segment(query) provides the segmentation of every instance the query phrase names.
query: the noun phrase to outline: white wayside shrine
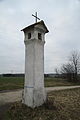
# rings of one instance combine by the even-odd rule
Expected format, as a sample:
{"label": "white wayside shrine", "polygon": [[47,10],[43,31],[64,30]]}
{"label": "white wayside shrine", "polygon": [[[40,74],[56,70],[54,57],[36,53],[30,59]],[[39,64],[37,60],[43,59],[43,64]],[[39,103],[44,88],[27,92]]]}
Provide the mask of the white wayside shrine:
{"label": "white wayside shrine", "polygon": [[46,95],[44,85],[44,49],[45,37],[45,33],[48,33],[48,30],[44,23],[44,21],[39,21],[41,22],[37,22],[21,30],[24,32],[25,39],[24,37],[25,49],[25,80],[24,87],[23,98],[22,102],[28,106],[33,108],[41,105],[46,101]]}

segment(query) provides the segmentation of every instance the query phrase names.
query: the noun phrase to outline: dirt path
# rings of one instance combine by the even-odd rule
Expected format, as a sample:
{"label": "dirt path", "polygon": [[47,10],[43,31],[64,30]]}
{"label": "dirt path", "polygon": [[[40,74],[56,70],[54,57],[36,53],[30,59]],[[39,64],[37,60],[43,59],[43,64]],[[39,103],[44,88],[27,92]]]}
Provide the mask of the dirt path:
{"label": "dirt path", "polygon": [[50,91],[55,91],[68,89],[79,88],[80,88],[80,85],[76,86],[65,86],[53,87],[48,87],[45,89],[49,92]]}
{"label": "dirt path", "polygon": [[[9,91],[5,92],[5,91],[0,93],[0,106],[5,105],[3,104],[11,103],[16,101],[20,101],[22,97],[22,90],[17,90],[15,91]],[[63,86],[61,87],[47,87],[46,90],[47,92],[59,90],[70,89],[76,88],[80,87],[80,86]]]}
{"label": "dirt path", "polygon": [[15,102],[21,100],[22,94],[22,90],[18,90],[14,91],[2,92],[0,94],[0,106],[5,104],[8,103]]}

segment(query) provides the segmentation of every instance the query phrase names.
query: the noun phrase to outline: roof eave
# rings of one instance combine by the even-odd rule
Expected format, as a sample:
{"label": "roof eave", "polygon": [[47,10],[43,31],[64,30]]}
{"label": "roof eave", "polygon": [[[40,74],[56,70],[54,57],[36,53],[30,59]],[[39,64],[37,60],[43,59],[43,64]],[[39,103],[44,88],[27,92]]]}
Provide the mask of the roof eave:
{"label": "roof eave", "polygon": [[43,24],[46,29],[46,32],[44,33],[48,33],[49,31],[46,26],[43,20],[41,20],[41,21],[33,24],[29,26],[22,29],[21,31],[24,31],[31,28],[34,28],[34,26],[40,23],[41,24]]}

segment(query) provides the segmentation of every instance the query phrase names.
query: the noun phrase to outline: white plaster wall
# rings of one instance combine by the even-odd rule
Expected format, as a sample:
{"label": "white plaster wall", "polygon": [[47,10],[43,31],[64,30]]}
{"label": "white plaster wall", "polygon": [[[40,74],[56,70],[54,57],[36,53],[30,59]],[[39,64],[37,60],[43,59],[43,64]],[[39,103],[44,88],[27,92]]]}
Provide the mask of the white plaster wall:
{"label": "white plaster wall", "polygon": [[34,44],[32,41],[31,43],[27,45],[25,42],[25,78],[24,91],[24,103],[29,106],[33,106],[33,94],[34,80]]}
{"label": "white plaster wall", "polygon": [[43,42],[39,40],[35,42],[35,48],[34,46],[35,50],[35,64],[34,62],[35,66],[34,64],[35,68],[34,66],[35,71],[34,69],[35,73],[35,77],[34,88],[34,106],[38,105],[36,106],[38,106],[42,104],[43,102],[44,104],[45,99],[46,99],[44,87],[44,42]]}
{"label": "white plaster wall", "polygon": [[36,41],[38,42],[35,42],[35,64],[34,62],[35,66],[35,86],[36,88],[43,87],[44,87],[44,43],[40,41]]}
{"label": "white plaster wall", "polygon": [[25,43],[25,76],[24,91],[23,103],[33,108],[34,107],[42,105],[45,101],[46,100],[46,96],[44,86],[44,42],[45,44],[44,39],[44,33],[42,33],[42,40],[38,40],[38,32],[42,32],[35,29],[34,31],[31,31],[32,36],[30,40],[26,39],[28,38],[27,35],[30,31],[27,31],[25,34],[25,41],[24,39]]}

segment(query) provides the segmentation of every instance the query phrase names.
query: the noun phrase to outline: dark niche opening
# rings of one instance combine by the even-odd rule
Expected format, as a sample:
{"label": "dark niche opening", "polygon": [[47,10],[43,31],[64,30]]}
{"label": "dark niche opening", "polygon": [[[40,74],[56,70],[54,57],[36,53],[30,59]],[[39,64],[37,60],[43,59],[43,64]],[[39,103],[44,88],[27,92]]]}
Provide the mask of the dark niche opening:
{"label": "dark niche opening", "polygon": [[28,33],[28,39],[31,39],[31,33]]}
{"label": "dark niche opening", "polygon": [[41,40],[42,40],[42,34],[40,33],[38,33],[38,39]]}

